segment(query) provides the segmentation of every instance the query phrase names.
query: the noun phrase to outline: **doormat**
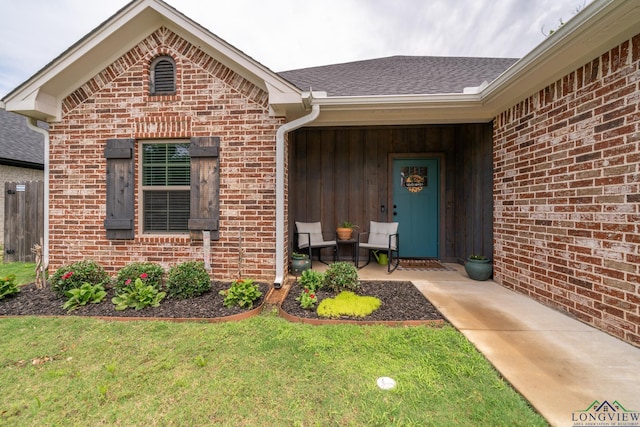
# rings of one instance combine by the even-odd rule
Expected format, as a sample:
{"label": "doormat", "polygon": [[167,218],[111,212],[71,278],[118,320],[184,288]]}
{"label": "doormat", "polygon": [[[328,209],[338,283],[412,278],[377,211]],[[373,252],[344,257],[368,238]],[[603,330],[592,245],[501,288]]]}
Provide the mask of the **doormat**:
{"label": "doormat", "polygon": [[453,268],[445,266],[436,260],[428,259],[400,259],[398,270],[411,271],[458,271]]}

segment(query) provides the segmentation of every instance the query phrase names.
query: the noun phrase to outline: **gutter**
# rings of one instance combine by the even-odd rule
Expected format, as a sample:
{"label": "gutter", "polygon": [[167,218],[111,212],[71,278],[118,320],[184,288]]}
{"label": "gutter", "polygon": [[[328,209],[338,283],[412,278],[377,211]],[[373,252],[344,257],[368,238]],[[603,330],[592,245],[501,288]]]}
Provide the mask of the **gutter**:
{"label": "gutter", "polygon": [[27,126],[32,130],[43,135],[44,139],[44,234],[43,251],[42,268],[45,272],[48,268],[49,262],[49,150],[50,140],[48,131],[37,126],[37,119],[30,117],[26,117]]}
{"label": "gutter", "polygon": [[[279,290],[282,286],[284,281],[284,269],[285,261],[284,257],[285,233],[284,227],[285,217],[284,215],[285,209],[285,135],[289,132],[299,128],[313,121],[319,116],[320,108],[319,104],[312,104],[310,113],[295,120],[285,124],[278,128],[276,135],[276,260],[276,276],[274,282],[274,288]],[[313,96],[310,92],[308,102],[313,102]]]}

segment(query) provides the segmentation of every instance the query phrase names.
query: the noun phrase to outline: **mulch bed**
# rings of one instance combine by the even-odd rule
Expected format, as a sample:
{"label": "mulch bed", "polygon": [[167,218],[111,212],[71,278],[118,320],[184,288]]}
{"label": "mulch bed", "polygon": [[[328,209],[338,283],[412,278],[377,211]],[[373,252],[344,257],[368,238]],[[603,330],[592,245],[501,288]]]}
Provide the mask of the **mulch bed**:
{"label": "mulch bed", "polygon": [[[61,308],[67,299],[60,297],[49,288],[37,289],[34,284],[22,286],[20,293],[0,300],[0,316],[86,316],[112,318],[219,319],[239,316],[251,310],[237,307],[227,308],[223,306],[223,297],[218,291],[229,288],[230,282],[213,282],[211,290],[198,297],[184,300],[165,298],[158,307],[148,307],[140,310],[128,309],[121,311],[116,311],[111,301],[115,291],[111,288],[107,289],[107,297],[100,303],[86,305],[70,312]],[[364,322],[413,321],[443,321],[443,316],[423,295],[411,282],[362,281],[359,294],[379,297],[382,301],[382,306],[372,314],[364,318],[354,318],[344,317],[340,320]],[[306,319],[320,319],[315,310],[303,310],[295,299],[300,295],[301,287],[295,282],[281,304],[281,311],[295,318]],[[262,305],[269,290],[269,284],[259,283],[262,296],[254,304],[254,308]],[[321,290],[317,292],[319,300],[336,296],[333,293]]]}
{"label": "mulch bed", "polygon": [[[433,321],[445,320],[443,316],[411,282],[362,281],[360,290],[357,294],[378,297],[382,302],[381,307],[365,318],[343,316],[341,320],[368,322],[373,321],[414,321],[418,320]],[[299,302],[294,300],[300,295],[302,290],[298,283],[294,283],[281,305],[281,310],[290,315],[305,319],[320,319],[315,310],[306,310],[301,308]],[[335,297],[335,294],[324,290],[317,291],[319,302],[326,298]]]}
{"label": "mulch bed", "polygon": [[[107,289],[107,295],[101,303],[95,304],[90,304],[69,312],[61,308],[66,299],[57,295],[48,287],[41,289],[37,289],[34,284],[22,286],[20,293],[0,300],[0,316],[32,315],[39,316],[70,316],[120,317],[177,318],[221,318],[240,314],[250,310],[238,307],[227,308],[223,306],[224,296],[219,295],[219,291],[230,288],[230,282],[213,282],[211,290],[198,297],[184,300],[168,298],[163,299],[159,307],[149,307],[139,310],[129,308],[123,311],[116,311],[111,300],[115,294],[113,289]],[[259,282],[259,288],[262,293],[260,299],[254,302],[254,309],[262,304],[269,290],[269,285]]]}

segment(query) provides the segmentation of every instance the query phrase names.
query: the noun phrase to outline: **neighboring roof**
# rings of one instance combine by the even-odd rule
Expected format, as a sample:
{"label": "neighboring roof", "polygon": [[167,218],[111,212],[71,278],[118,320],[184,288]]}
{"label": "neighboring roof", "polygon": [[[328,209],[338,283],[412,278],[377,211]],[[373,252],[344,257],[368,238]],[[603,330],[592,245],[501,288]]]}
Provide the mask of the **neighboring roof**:
{"label": "neighboring roof", "polygon": [[513,58],[438,57],[432,56],[395,56],[390,57],[286,71],[277,73],[303,90],[324,91],[329,96],[405,95],[414,94],[436,94],[463,93],[466,87],[478,87],[485,83],[490,83],[518,60]]}
{"label": "neighboring roof", "polygon": [[[39,169],[43,169],[44,159],[44,136],[28,127],[26,122],[27,118],[18,114],[10,112],[0,109],[0,164]],[[38,123],[40,127],[46,128],[46,124]]]}

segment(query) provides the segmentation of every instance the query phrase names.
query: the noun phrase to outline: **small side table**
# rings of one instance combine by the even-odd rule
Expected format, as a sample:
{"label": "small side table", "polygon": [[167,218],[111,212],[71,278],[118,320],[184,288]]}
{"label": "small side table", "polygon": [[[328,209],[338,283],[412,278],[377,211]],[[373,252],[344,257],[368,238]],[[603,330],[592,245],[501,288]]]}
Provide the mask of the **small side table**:
{"label": "small side table", "polygon": [[337,244],[338,256],[339,258],[340,251],[340,247],[343,246],[347,246],[347,245],[351,246],[351,253],[352,261],[356,266],[357,248],[357,240],[355,239],[343,240],[338,240],[340,239],[336,240]]}

